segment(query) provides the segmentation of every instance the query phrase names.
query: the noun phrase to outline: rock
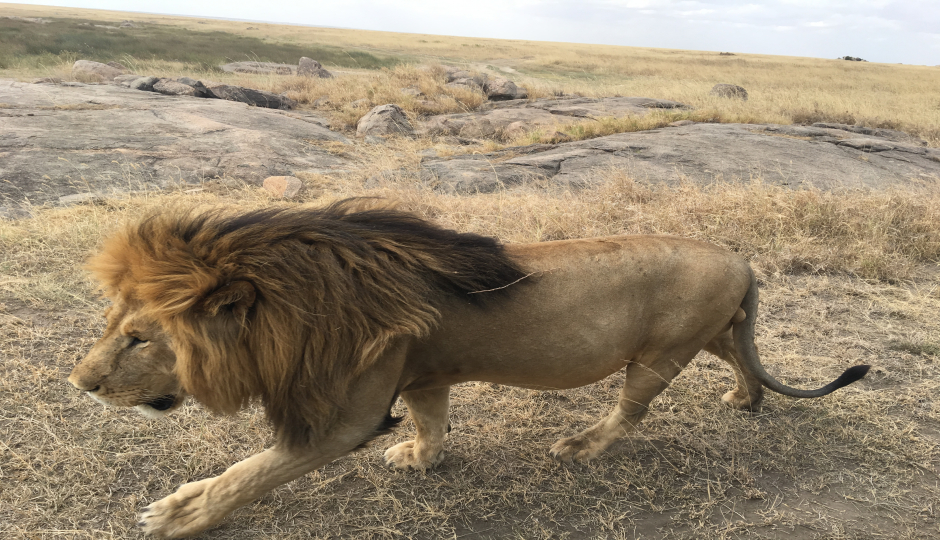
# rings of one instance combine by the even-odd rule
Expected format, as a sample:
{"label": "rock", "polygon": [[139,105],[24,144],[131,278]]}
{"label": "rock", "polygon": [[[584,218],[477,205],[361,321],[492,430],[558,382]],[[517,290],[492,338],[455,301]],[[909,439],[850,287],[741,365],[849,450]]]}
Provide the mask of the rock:
{"label": "rock", "polygon": [[210,97],[210,92],[201,82],[188,78],[185,77],[177,79],[161,79],[152,85],[155,92],[167,95],[202,97]]}
{"label": "rock", "polygon": [[118,62],[114,61],[110,61],[105,64],[116,69],[118,69],[124,72],[128,71],[128,69],[122,64]]}
{"label": "rock", "polygon": [[862,58],[849,56],[846,56],[837,58],[838,59],[849,61],[863,62],[867,62],[867,60],[862,59]]}
{"label": "rock", "polygon": [[920,146],[927,146],[928,142],[924,140],[910,135],[904,132],[894,130],[879,128],[873,128],[862,126],[858,126],[835,123],[822,123],[813,123],[812,127],[840,130],[863,135],[870,135],[892,141],[913,144]]}
{"label": "rock", "polygon": [[73,65],[72,72],[72,76],[83,82],[107,82],[124,73],[124,70],[114,67],[110,65],[92,61],[84,60],[77,60]]}
{"label": "rock", "polygon": [[319,62],[307,57],[301,57],[297,69],[297,75],[300,76],[315,78],[332,78],[333,76],[330,72],[323,68]]}
{"label": "rock", "polygon": [[244,62],[235,62],[222,65],[220,67],[223,71],[238,73],[267,74],[286,75],[292,75],[297,69],[297,67],[289,64],[282,64],[265,62],[242,61]]}
{"label": "rock", "polygon": [[696,122],[689,120],[682,120],[678,121],[672,122],[667,125],[670,127],[679,127],[696,124]]}
{"label": "rock", "polygon": [[511,81],[504,78],[499,77],[486,81],[483,86],[483,89],[486,94],[488,99],[493,101],[522,99],[528,98],[527,92],[524,88],[520,88]]}
{"label": "rock", "polygon": [[132,81],[127,86],[132,89],[151,92],[154,91],[154,85],[161,80],[158,77],[148,76],[146,77],[140,77]]}
{"label": "rock", "polygon": [[120,24],[120,28],[137,28],[140,27],[132,22],[134,21],[129,20],[125,20]]}
{"label": "rock", "polygon": [[349,106],[354,109],[365,108],[371,107],[371,103],[369,99],[364,98],[362,99],[356,100],[350,103]]}
{"label": "rock", "polygon": [[126,87],[129,87],[131,82],[132,82],[142,77],[137,74],[123,74],[115,77],[112,81],[114,84]]}
{"label": "rock", "polygon": [[273,196],[280,198],[285,198],[290,199],[296,197],[300,192],[303,187],[303,182],[298,178],[291,176],[272,176],[265,179],[262,184],[264,189]]}
{"label": "rock", "polygon": [[[59,196],[75,194],[75,186],[106,196],[130,190],[157,190],[189,183],[196,184],[213,177],[223,177],[226,182],[260,184],[263,178],[307,172],[327,175],[351,171],[352,159],[316,144],[321,140],[337,144],[349,143],[344,136],[325,127],[330,121],[310,111],[286,111],[263,108],[219,99],[198,99],[131,90],[111,85],[34,85],[0,78],[0,101],[10,108],[0,109],[0,205],[19,206],[18,201],[29,200],[34,206],[57,202]],[[98,104],[100,108],[86,108],[88,103]]]}
{"label": "rock", "polygon": [[59,78],[55,77],[45,77],[41,78],[36,78],[31,81],[32,84],[59,84],[63,81]]}
{"label": "rock", "polygon": [[357,137],[364,137],[368,135],[400,135],[409,136],[413,134],[414,130],[410,122],[404,112],[398,105],[392,104],[388,104],[375,107],[371,111],[361,118],[357,124]]}
{"label": "rock", "polygon": [[480,110],[468,113],[433,116],[422,123],[419,133],[431,135],[449,135],[465,137],[488,137],[501,134],[505,135],[518,131],[521,125],[523,130],[538,128],[551,128],[563,124],[591,123],[602,117],[621,117],[629,115],[645,115],[652,109],[665,109],[688,108],[679,102],[636,97],[598,98],[580,98],[542,99],[534,101],[513,100],[486,103]]}
{"label": "rock", "polygon": [[748,100],[748,94],[745,88],[736,85],[728,84],[715,84],[709,93],[709,95],[727,98],[737,98],[746,101]]}
{"label": "rock", "polygon": [[754,179],[791,188],[811,187],[825,190],[846,189],[884,189],[894,186],[920,185],[933,189],[940,189],[940,150],[873,137],[846,137],[847,132],[834,129],[796,126],[695,123],[675,128],[625,133],[576,142],[508,148],[489,154],[425,159],[421,164],[421,178],[438,190],[461,193],[486,192],[529,181],[574,188],[592,186],[607,171],[614,169],[624,171],[639,182],[665,184],[731,182],[749,182]]}
{"label": "rock", "polygon": [[403,88],[400,92],[404,95],[415,97],[421,97],[425,95],[419,88],[415,87],[409,87],[407,88]]}
{"label": "rock", "polygon": [[57,199],[60,206],[72,206],[80,204],[94,204],[102,202],[104,199],[101,194],[92,192],[85,192],[76,194],[61,196]]}
{"label": "rock", "polygon": [[538,181],[546,176],[538,169],[530,168],[508,167],[499,163],[492,163],[486,160],[466,159],[453,159],[445,161],[431,160],[422,164],[420,178],[424,183],[441,192],[462,194],[491,193],[508,187],[520,185],[530,181]]}
{"label": "rock", "polygon": [[296,106],[296,102],[284,96],[269,92],[236,86],[223,84],[213,84],[207,88],[211,95],[216,98],[244,103],[255,106],[268,108],[289,110]]}

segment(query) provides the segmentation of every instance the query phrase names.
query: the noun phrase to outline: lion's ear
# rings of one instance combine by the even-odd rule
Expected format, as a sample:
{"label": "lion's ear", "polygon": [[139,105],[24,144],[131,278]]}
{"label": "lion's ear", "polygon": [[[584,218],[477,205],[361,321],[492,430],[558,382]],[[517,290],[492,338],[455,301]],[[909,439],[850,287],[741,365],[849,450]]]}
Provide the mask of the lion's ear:
{"label": "lion's ear", "polygon": [[218,288],[210,293],[201,301],[199,305],[203,313],[210,316],[215,316],[224,308],[238,314],[239,318],[243,318],[256,299],[256,289],[250,282],[241,280],[231,282]]}

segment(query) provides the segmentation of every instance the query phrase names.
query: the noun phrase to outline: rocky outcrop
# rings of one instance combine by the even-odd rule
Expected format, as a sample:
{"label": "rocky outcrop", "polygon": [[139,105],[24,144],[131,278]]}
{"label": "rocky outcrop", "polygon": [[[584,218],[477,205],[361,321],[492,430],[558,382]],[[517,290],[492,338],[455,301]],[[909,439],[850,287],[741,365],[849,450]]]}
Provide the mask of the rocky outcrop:
{"label": "rocky outcrop", "polygon": [[78,60],[73,64],[72,71],[72,76],[76,79],[85,82],[110,82],[116,77],[125,73],[124,70],[107,64],[86,60]]}
{"label": "rocky outcrop", "polygon": [[207,87],[212,97],[216,98],[244,103],[254,106],[275,109],[291,109],[296,106],[296,102],[284,96],[264,91],[237,86],[218,83],[213,83]]}
{"label": "rocky outcrop", "polygon": [[199,99],[138,91],[114,85],[79,85],[29,84],[0,79],[0,143],[0,205],[9,207],[28,199],[31,204],[56,203],[61,196],[87,192],[107,194],[129,190],[158,189],[182,183],[195,183],[217,177],[259,184],[267,176],[290,176],[300,172],[327,174],[350,169],[348,160],[318,147],[312,141],[348,142],[343,136],[327,129],[328,121],[314,114],[272,110],[219,99]]}
{"label": "rocky outcrop", "polygon": [[390,104],[375,107],[371,111],[361,118],[357,124],[357,137],[374,136],[400,135],[409,136],[413,134],[414,130],[404,111],[398,105]]}
{"label": "rocky outcrop", "polygon": [[675,184],[687,181],[699,183],[763,181],[793,188],[810,187],[822,189],[862,188],[880,189],[894,185],[920,185],[940,188],[940,150],[869,135],[862,137],[852,131],[819,127],[698,123],[685,126],[621,134],[570,143],[510,148],[492,154],[459,156],[446,159],[431,158],[422,163],[420,175],[425,182],[442,191],[461,193],[487,192],[532,181],[576,188],[590,186],[599,180],[602,171],[613,169],[625,170],[639,182]]}
{"label": "rocky outcrop", "polygon": [[488,79],[483,85],[483,89],[488,99],[492,101],[502,101],[509,100],[524,99],[528,97],[528,92],[523,88],[518,87],[511,81],[505,78],[497,77],[498,78]]}
{"label": "rocky outcrop", "polygon": [[201,97],[199,98],[211,97],[209,90],[199,81],[186,77],[177,79],[161,79],[152,85],[155,92],[167,95],[182,96]]}
{"label": "rocky outcrop", "polygon": [[301,57],[297,66],[296,75],[313,78],[332,78],[333,76],[330,72],[323,68],[321,64],[317,61],[306,57]]}
{"label": "rocky outcrop", "polygon": [[747,90],[740,86],[729,84],[715,84],[709,93],[709,95],[726,98],[734,98],[746,101],[748,100],[748,94]]}
{"label": "rocky outcrop", "polygon": [[230,63],[219,66],[223,71],[235,73],[265,74],[288,75],[294,74],[297,70],[297,66],[289,64],[283,64],[267,62],[244,61]]}
{"label": "rocky outcrop", "polygon": [[513,132],[542,127],[547,128],[565,124],[589,123],[603,117],[621,117],[629,115],[643,115],[654,109],[675,109],[688,108],[683,104],[672,101],[633,97],[595,98],[579,98],[545,99],[533,101],[506,101],[486,104],[476,112],[434,116],[424,121],[419,131],[431,135],[449,135],[470,138],[477,138],[509,135]]}

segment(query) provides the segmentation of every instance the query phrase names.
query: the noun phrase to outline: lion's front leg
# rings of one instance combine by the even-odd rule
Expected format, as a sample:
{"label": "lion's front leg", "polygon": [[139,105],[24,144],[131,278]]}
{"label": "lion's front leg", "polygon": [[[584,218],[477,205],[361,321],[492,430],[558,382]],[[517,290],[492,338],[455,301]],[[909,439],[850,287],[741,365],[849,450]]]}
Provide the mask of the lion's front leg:
{"label": "lion's front leg", "polygon": [[146,507],[140,517],[139,525],[145,533],[164,538],[178,538],[192,536],[219,523],[230,512],[262,495],[273,488],[296,478],[332,460],[337,456],[314,456],[307,453],[302,454],[283,451],[275,447],[236,463],[220,476],[182,485],[175,493]]}
{"label": "lion's front leg", "polygon": [[402,392],[401,396],[409,410],[416,427],[416,440],[402,442],[388,449],[384,456],[387,464],[400,469],[426,470],[438,464],[443,458],[443,442],[448,429],[449,387]]}

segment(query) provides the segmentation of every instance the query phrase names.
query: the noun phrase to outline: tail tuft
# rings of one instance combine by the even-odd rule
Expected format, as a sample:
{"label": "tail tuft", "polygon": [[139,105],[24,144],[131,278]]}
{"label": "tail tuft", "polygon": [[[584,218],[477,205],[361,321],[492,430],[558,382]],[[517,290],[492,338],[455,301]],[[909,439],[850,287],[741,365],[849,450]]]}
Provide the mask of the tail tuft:
{"label": "tail tuft", "polygon": [[825,387],[826,393],[831,392],[848,385],[861,379],[865,376],[871,367],[870,365],[859,365],[846,369],[840,376]]}

